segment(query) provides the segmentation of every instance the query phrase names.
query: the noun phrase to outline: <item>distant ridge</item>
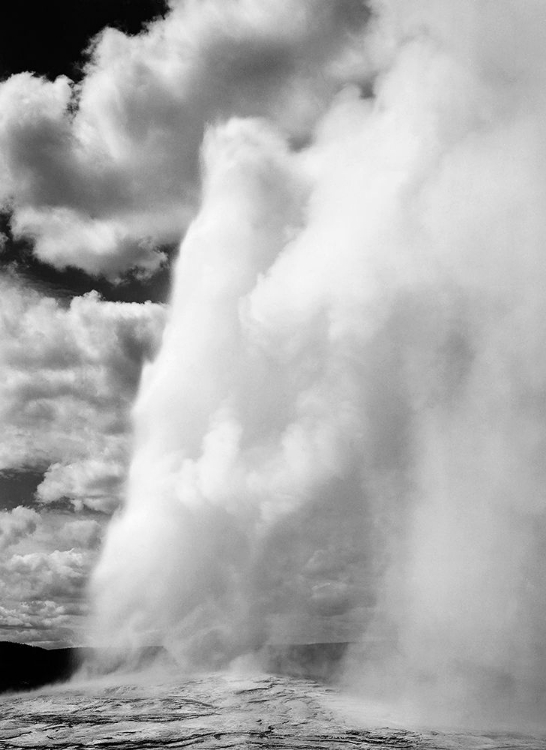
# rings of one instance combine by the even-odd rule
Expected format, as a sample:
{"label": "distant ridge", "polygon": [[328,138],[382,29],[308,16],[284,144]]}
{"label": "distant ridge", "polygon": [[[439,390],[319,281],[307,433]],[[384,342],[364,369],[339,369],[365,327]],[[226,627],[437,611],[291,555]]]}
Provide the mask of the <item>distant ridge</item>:
{"label": "distant ridge", "polygon": [[11,691],[17,692],[36,688],[68,679],[75,671],[80,662],[82,649],[65,648],[48,650],[40,647],[4,641],[0,641],[0,693]]}
{"label": "distant ridge", "polygon": [[[128,671],[141,669],[161,656],[168,656],[161,646],[143,648],[131,663],[116,662],[115,653],[111,653],[108,649],[95,651],[85,648],[65,648],[48,650],[40,647],[0,640],[0,693],[26,691],[69,679],[85,661],[91,673],[103,674],[121,669]],[[273,673],[328,682],[336,675],[350,643],[270,644],[261,648],[256,652],[266,670]]]}

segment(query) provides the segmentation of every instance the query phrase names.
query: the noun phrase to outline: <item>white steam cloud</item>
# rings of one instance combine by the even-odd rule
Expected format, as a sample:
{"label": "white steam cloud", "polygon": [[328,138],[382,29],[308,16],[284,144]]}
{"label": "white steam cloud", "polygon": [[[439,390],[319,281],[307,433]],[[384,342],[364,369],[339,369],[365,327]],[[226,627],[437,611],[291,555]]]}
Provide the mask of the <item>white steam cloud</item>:
{"label": "white steam cloud", "polygon": [[[190,13],[196,28],[228,28],[196,51],[202,102],[222,99],[223,72],[211,63],[220,47],[248,81],[227,109],[218,108],[204,138],[201,207],[182,244],[160,354],[145,370],[134,413],[134,447],[125,507],[112,524],[93,582],[93,637],[124,648],[162,641],[182,663],[217,665],[269,642],[358,640],[346,671],[351,684],[404,701],[410,695],[419,709],[440,718],[445,708],[469,720],[487,714],[544,710],[539,698],[546,679],[546,453],[546,266],[544,250],[546,237],[546,8],[542,2],[444,1],[377,2],[363,31],[351,3],[320,4],[320,46],[336,43],[336,61],[317,55],[318,36],[307,47],[308,3],[292,18],[294,3],[281,3],[278,11],[258,2],[179,4],[173,13]],[[299,72],[286,80],[270,65],[270,90],[255,83],[266,104],[251,108],[249,49],[261,63],[275,50],[279,66],[292,49]],[[306,125],[306,141],[295,144],[291,117],[318,79],[329,82]],[[340,48],[341,9],[352,7],[354,31]],[[374,76],[373,96],[362,96],[363,82]],[[162,70],[162,57],[155,51],[154,70]]]}

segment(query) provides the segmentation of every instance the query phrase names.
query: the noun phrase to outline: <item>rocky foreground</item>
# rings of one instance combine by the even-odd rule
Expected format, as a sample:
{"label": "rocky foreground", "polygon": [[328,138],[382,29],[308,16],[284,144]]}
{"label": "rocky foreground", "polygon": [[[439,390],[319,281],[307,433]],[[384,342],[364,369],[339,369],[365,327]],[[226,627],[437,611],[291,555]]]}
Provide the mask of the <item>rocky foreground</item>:
{"label": "rocky foreground", "polygon": [[350,748],[422,748],[484,750],[488,749],[533,750],[546,749],[546,738],[512,733],[444,733],[406,730],[394,727],[366,727],[365,706],[357,721],[353,712],[344,711],[341,698],[333,689],[308,680],[266,675],[210,674],[189,678],[178,684],[171,680],[152,685],[150,679],[141,677],[138,683],[115,684],[102,681],[61,685],[29,693],[7,694],[0,697],[0,747],[7,750],[18,748],[62,748],[77,750],[81,748],[142,749],[195,747],[204,750],[226,748],[279,748],[299,750],[338,750]]}

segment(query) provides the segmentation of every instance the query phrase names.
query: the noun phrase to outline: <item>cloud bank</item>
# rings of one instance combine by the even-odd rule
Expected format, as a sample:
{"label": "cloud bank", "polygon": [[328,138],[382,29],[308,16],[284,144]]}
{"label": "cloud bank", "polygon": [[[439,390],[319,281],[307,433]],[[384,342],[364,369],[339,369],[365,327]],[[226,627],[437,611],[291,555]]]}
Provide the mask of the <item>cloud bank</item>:
{"label": "cloud bank", "polygon": [[164,319],[164,310],[160,305],[107,303],[93,293],[72,300],[68,306],[3,280],[0,310],[2,383],[0,387],[0,410],[3,428],[0,444],[0,468],[4,470],[38,466],[48,470],[38,490],[38,499],[46,503],[66,497],[77,506],[111,511],[117,505],[126,463],[130,407],[138,382],[143,361],[151,357],[159,341]]}
{"label": "cloud bank", "polygon": [[[0,570],[2,605],[0,612],[0,632],[3,639],[57,646],[80,645],[84,639],[82,628],[87,607],[85,591],[90,570],[94,563],[106,518],[119,506],[127,468],[130,442],[130,412],[143,363],[152,357],[159,343],[166,313],[161,305],[105,302],[95,293],[60,302],[25,287],[7,273],[0,281],[0,413],[3,427],[0,439],[1,507],[10,509],[18,502],[25,505],[0,514]],[[20,484],[19,477],[31,479]]]}
{"label": "cloud bank", "polygon": [[2,601],[0,608],[0,629],[4,638],[50,646],[73,644],[79,645],[83,638],[82,628],[87,610],[84,593],[90,571],[95,562],[104,524],[92,519],[75,519],[66,512],[40,513],[33,509],[20,506],[9,512],[0,512],[0,590]]}

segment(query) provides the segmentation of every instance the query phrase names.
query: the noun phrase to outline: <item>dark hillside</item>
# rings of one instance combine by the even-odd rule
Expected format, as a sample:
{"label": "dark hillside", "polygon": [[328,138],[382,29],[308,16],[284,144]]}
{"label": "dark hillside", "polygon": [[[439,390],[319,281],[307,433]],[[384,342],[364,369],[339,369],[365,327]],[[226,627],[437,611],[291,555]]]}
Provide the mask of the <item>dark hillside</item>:
{"label": "dark hillside", "polygon": [[68,648],[49,650],[34,646],[4,641],[0,643],[0,692],[28,690],[67,679],[76,669],[78,662],[78,649]]}
{"label": "dark hillside", "polygon": [[[91,652],[82,648],[66,648],[49,650],[34,646],[2,641],[0,645],[0,693],[11,691],[16,692],[33,689],[46,685],[67,680],[83,662],[84,655],[88,656],[88,665],[92,672],[110,672],[122,666],[108,651]],[[336,675],[349,644],[345,643],[314,643],[310,644],[297,644],[269,645],[260,651],[264,669],[273,673],[281,674],[328,682]],[[166,654],[161,647],[148,647],[142,651],[134,661],[124,667],[141,669],[161,656],[165,661]]]}

